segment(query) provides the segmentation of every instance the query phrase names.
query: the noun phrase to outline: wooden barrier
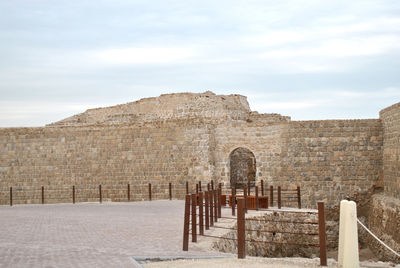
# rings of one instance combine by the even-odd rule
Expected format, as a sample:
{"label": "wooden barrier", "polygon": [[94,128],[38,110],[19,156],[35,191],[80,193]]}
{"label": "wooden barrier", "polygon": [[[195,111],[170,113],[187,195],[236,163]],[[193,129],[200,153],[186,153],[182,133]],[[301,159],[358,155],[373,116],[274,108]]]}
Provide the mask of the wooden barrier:
{"label": "wooden barrier", "polygon": [[74,205],[75,203],[75,186],[72,186],[72,199]]}
{"label": "wooden barrier", "polygon": [[244,199],[237,199],[238,206],[237,213],[237,238],[238,258],[241,259],[245,258],[245,212],[244,203],[245,203]]}
{"label": "wooden barrier", "polygon": [[203,216],[203,192],[200,192],[199,195],[199,233],[200,235],[204,235],[204,231]]}
{"label": "wooden barrier", "polygon": [[102,203],[102,189],[100,184],[99,187],[99,203]]}
{"label": "wooden barrier", "polygon": [[184,223],[183,242],[183,251],[188,251],[189,237],[189,233],[190,209],[190,195],[186,195],[185,198],[185,206],[184,219]]}
{"label": "wooden barrier", "polygon": [[150,184],[149,182],[148,187],[149,201],[152,201],[152,195],[151,182]]}
{"label": "wooden barrier", "polygon": [[327,257],[326,238],[325,218],[325,214],[324,203],[322,202],[318,202],[318,217],[319,235],[320,255],[320,265],[323,266],[327,266]]}
{"label": "wooden barrier", "polygon": [[192,210],[191,214],[192,230],[191,229],[192,235],[192,242],[197,242],[197,223],[196,218],[197,220],[196,211],[196,204],[197,198],[196,194],[192,194],[191,197],[191,210]]}
{"label": "wooden barrier", "polygon": [[10,187],[10,206],[14,205],[13,204],[13,198],[12,191],[12,187]]}

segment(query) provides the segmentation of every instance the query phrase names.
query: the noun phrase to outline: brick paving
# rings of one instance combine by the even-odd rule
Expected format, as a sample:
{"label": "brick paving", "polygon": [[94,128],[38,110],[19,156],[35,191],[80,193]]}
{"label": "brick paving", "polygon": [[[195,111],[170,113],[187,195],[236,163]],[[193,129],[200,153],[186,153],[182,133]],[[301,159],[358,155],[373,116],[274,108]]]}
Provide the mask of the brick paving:
{"label": "brick paving", "polygon": [[99,204],[95,203],[36,205],[0,206],[0,267],[136,267],[131,256],[174,256],[178,255],[201,256],[213,256],[222,254],[214,252],[208,252],[190,243],[188,252],[182,252],[182,237],[184,202],[176,200],[162,200],[153,202],[110,203]]}

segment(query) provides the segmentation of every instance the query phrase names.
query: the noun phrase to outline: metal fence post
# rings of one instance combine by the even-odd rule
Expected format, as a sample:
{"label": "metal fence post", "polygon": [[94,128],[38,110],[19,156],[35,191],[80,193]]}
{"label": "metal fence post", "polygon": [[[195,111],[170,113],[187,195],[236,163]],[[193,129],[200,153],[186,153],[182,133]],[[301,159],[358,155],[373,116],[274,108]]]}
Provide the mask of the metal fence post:
{"label": "metal fence post", "polygon": [[278,186],[278,209],[281,209],[281,188],[282,187]]}
{"label": "metal fence post", "polygon": [[197,198],[196,194],[192,194],[191,197],[191,203],[192,214],[191,212],[192,219],[191,217],[192,225],[192,242],[197,242],[197,224],[196,217],[197,219],[196,212],[196,205]]}
{"label": "metal fence post", "polygon": [[261,182],[261,196],[264,196],[264,183],[262,179]]}
{"label": "metal fence post", "polygon": [[183,251],[188,251],[189,237],[189,230],[190,212],[190,195],[186,195],[185,198],[185,208],[184,219],[184,223],[183,242]]}
{"label": "metal fence post", "polygon": [[169,199],[172,200],[172,185],[173,184],[169,183]]}
{"label": "metal fence post", "polygon": [[256,210],[259,210],[259,201],[258,190],[258,186],[255,187],[255,191],[256,205]]}
{"label": "metal fence post", "polygon": [[42,204],[44,204],[44,186],[42,186],[41,189],[41,194]]}
{"label": "metal fence post", "polygon": [[214,197],[213,196],[214,204],[214,221],[217,222],[218,220],[218,199],[217,190],[213,190],[213,193]]}
{"label": "metal fence post", "polygon": [[222,206],[221,202],[222,204],[221,198],[222,200],[221,193],[221,188],[219,188],[217,189],[218,201],[218,218],[221,218],[222,214]]}
{"label": "metal fence post", "polygon": [[238,199],[237,200],[238,204],[237,215],[237,236],[238,242],[237,246],[238,250],[238,258],[241,259],[245,258],[245,218],[244,205],[244,201],[242,198]]}
{"label": "metal fence post", "polygon": [[248,179],[247,188],[247,192],[248,190],[247,195],[250,196],[251,192],[251,188],[250,179]]}
{"label": "metal fence post", "polygon": [[186,183],[186,194],[189,194],[189,185],[187,180]]}
{"label": "metal fence post", "polygon": [[318,218],[319,234],[320,254],[320,265],[323,266],[327,266],[327,258],[326,237],[325,218],[324,202],[318,202]]}
{"label": "metal fence post", "polygon": [[232,212],[232,216],[235,216],[236,200],[236,188],[232,188],[231,201]]}
{"label": "metal fence post", "polygon": [[200,185],[196,184],[196,194],[200,193],[199,192],[199,186]]}
{"label": "metal fence post", "polygon": [[130,184],[128,184],[127,187],[127,193],[128,203],[130,200]]}
{"label": "metal fence post", "polygon": [[152,201],[152,194],[151,183],[149,183],[148,186],[149,201]]}
{"label": "metal fence post", "polygon": [[270,186],[270,206],[273,207],[273,186]]}
{"label": "metal fence post", "polygon": [[99,202],[102,203],[102,192],[101,183],[99,186]]}
{"label": "metal fence post", "polygon": [[199,195],[199,233],[200,235],[204,235],[204,229],[203,212],[203,192],[200,192]]}
{"label": "metal fence post", "polygon": [[213,191],[211,190],[210,189],[209,193],[210,211],[210,226],[214,226],[214,215],[213,206],[214,208],[213,199]]}
{"label": "metal fence post", "polygon": [[210,224],[209,217],[209,191],[205,191],[207,192],[204,192],[205,202],[205,229],[208,230],[209,230],[209,225],[210,227],[209,222]]}
{"label": "metal fence post", "polygon": [[74,205],[75,203],[75,187],[73,184],[72,189],[72,199]]}
{"label": "metal fence post", "polygon": [[246,214],[247,212],[247,190],[245,185],[243,190],[244,194],[244,210]]}
{"label": "metal fence post", "polygon": [[298,208],[301,209],[301,197],[300,190],[300,186],[297,186],[297,194]]}
{"label": "metal fence post", "polygon": [[201,181],[198,182],[199,192],[203,191],[202,190]]}
{"label": "metal fence post", "polygon": [[12,187],[10,187],[10,206],[14,205],[13,204],[13,198],[12,191]]}
{"label": "metal fence post", "polygon": [[207,183],[207,191],[210,191],[210,183]]}
{"label": "metal fence post", "polygon": [[211,190],[214,190],[214,182],[215,181],[211,180]]}

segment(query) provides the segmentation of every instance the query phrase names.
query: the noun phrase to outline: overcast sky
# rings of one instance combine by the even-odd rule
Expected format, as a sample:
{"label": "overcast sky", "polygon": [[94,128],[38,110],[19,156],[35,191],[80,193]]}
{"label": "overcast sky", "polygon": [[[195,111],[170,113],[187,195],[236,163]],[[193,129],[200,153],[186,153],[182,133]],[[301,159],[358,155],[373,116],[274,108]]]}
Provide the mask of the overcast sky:
{"label": "overcast sky", "polygon": [[15,126],[41,126],[84,111],[89,108],[113,105],[174,92],[202,92],[210,90],[218,94],[240,94],[248,96],[251,109],[265,113],[278,113],[291,116],[293,120],[371,118],[378,118],[380,109],[400,101],[400,0],[351,0],[258,1],[244,0],[161,1],[39,0],[0,0],[0,127]]}

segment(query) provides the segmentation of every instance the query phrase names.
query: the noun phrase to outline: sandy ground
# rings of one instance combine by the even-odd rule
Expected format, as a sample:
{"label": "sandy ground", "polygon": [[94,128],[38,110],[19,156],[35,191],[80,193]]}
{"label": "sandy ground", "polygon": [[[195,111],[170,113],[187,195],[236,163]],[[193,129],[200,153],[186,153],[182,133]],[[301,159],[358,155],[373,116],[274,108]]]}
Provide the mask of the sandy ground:
{"label": "sandy ground", "polygon": [[[211,268],[230,268],[234,267],[249,268],[267,267],[274,268],[289,267],[294,268],[298,268],[319,267],[319,259],[293,258],[270,258],[250,257],[246,257],[246,259],[229,258],[223,259],[212,259],[182,260],[158,262],[144,264],[143,267],[148,268],[165,268],[169,267],[180,268],[200,268],[204,267]],[[393,264],[380,262],[361,262],[359,267],[372,268],[395,267],[399,268],[400,265],[394,266]],[[332,259],[328,259],[328,267],[338,267],[336,261]]]}

